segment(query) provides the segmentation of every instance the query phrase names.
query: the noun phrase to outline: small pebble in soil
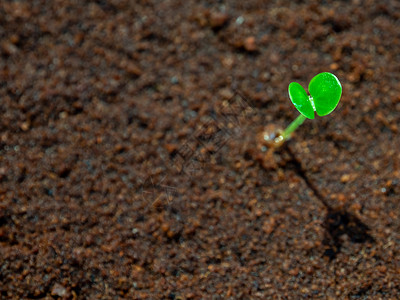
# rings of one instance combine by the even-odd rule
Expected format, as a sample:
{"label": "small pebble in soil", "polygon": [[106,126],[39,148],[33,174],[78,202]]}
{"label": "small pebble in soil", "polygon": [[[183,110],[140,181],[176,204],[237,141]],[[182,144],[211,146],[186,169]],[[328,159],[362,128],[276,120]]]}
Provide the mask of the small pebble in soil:
{"label": "small pebble in soil", "polygon": [[238,25],[242,25],[243,24],[245,20],[243,16],[240,16],[236,19],[235,23]]}
{"label": "small pebble in soil", "polygon": [[68,293],[67,289],[58,283],[56,283],[51,290],[51,295],[54,296],[62,297],[66,297]]}
{"label": "small pebble in soil", "polygon": [[256,40],[254,36],[249,36],[251,37],[247,37],[244,42],[244,49],[249,52],[254,52],[258,50],[257,43],[256,45]]}
{"label": "small pebble in soil", "polygon": [[229,18],[228,14],[221,12],[212,12],[209,19],[210,25],[213,29],[217,29],[222,27],[226,24],[229,19]]}

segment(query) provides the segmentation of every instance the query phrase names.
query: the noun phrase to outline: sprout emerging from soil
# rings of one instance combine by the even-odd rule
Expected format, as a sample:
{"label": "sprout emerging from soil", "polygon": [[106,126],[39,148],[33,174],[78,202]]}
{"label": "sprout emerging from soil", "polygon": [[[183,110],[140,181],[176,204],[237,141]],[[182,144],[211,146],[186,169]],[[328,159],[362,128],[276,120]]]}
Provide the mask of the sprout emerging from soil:
{"label": "sprout emerging from soil", "polygon": [[274,142],[278,145],[281,145],[284,141],[288,140],[293,132],[307,119],[314,119],[316,111],[318,116],[324,116],[330,114],[337,106],[342,93],[342,88],[340,82],[336,76],[328,72],[324,72],[313,77],[309,84],[308,91],[309,89],[310,97],[301,85],[295,82],[290,83],[288,90],[290,99],[300,114],[280,135],[276,137]]}

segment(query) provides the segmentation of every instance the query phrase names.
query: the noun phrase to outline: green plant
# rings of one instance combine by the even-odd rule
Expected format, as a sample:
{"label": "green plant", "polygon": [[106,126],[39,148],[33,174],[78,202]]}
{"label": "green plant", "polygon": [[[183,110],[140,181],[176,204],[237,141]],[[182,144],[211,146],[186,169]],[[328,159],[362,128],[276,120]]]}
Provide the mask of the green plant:
{"label": "green plant", "polygon": [[310,95],[310,97],[301,85],[295,82],[290,83],[288,90],[290,99],[300,114],[277,138],[275,142],[280,144],[289,139],[292,133],[307,119],[314,119],[316,111],[318,116],[324,116],[330,114],[337,106],[342,93],[342,88],[340,82],[336,76],[328,72],[324,72],[313,77],[309,84],[308,88]]}

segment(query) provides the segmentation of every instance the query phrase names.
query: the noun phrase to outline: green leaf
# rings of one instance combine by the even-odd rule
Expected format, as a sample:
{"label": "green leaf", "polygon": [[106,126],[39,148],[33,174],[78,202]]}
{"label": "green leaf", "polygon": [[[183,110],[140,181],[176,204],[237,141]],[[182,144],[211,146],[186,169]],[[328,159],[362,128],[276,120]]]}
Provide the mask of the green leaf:
{"label": "green leaf", "polygon": [[319,116],[323,116],[327,115],[333,111],[337,106],[341,96],[342,92],[342,88],[340,83],[337,77],[331,73],[325,72],[317,75],[310,81],[309,86],[309,91],[313,99],[316,111]]}
{"label": "green leaf", "polygon": [[292,102],[296,108],[301,114],[310,119],[314,119],[315,116],[313,107],[305,90],[299,83],[293,82],[289,84],[288,93],[289,91],[289,96]]}

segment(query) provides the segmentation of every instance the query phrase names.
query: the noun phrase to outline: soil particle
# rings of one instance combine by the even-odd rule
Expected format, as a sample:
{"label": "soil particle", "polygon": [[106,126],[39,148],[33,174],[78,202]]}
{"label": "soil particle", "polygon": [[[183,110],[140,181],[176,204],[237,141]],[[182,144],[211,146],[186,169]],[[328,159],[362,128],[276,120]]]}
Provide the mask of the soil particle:
{"label": "soil particle", "polygon": [[249,36],[251,37],[247,37],[244,41],[244,49],[247,51],[252,52],[257,51],[258,48],[257,47],[256,40],[254,36]]}
{"label": "soil particle", "polygon": [[61,285],[57,283],[52,287],[51,291],[51,295],[53,296],[64,297],[68,297],[68,294],[67,289],[66,289]]}
{"label": "soil particle", "polygon": [[227,23],[229,19],[229,15],[226,13],[220,12],[216,12],[214,11],[210,13],[209,18],[210,26],[214,29],[219,29]]}

